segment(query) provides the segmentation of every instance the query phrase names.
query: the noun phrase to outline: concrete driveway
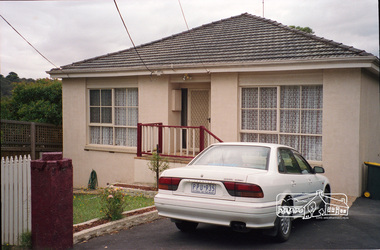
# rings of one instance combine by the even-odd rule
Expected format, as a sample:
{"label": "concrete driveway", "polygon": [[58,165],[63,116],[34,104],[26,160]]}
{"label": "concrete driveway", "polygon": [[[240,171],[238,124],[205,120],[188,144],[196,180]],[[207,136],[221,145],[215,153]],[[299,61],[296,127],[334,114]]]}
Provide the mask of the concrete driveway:
{"label": "concrete driveway", "polygon": [[92,239],[87,242],[74,245],[74,249],[250,249],[257,248],[270,249],[274,248],[281,249],[287,249],[292,248],[300,249],[315,248],[319,249],[334,248],[344,249],[353,248],[357,249],[364,248],[369,249],[376,248],[380,248],[380,201],[358,198],[349,210],[349,214],[348,219],[340,219],[318,220],[317,219],[305,220],[301,219],[294,221],[293,225],[291,238],[286,243],[275,243],[271,237],[263,236],[260,232],[240,233],[233,232],[228,228],[202,224],[200,225],[195,233],[187,234],[179,232],[176,228],[174,224],[167,219],[162,219],[113,234]]}

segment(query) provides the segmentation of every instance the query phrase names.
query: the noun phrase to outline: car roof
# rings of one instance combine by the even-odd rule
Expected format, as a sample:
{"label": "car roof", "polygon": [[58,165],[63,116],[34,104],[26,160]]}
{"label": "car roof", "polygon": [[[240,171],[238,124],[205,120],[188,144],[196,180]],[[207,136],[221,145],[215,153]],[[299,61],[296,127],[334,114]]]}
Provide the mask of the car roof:
{"label": "car roof", "polygon": [[285,147],[286,148],[292,149],[297,151],[297,150],[289,146],[283,145],[282,144],[268,143],[250,142],[224,142],[220,143],[212,144],[213,145],[226,145],[243,146],[257,146],[268,147],[272,149],[283,148]]}

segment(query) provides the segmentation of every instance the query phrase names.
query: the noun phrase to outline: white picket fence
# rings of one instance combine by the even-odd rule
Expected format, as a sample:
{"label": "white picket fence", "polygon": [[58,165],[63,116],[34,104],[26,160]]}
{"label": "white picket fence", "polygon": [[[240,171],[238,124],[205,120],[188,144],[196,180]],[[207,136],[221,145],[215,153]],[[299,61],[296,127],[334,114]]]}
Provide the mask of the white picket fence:
{"label": "white picket fence", "polygon": [[31,160],[30,155],[26,156],[1,158],[1,235],[1,239],[2,245],[6,244],[15,245],[19,245],[19,237],[23,233],[31,230],[31,166],[30,168]]}

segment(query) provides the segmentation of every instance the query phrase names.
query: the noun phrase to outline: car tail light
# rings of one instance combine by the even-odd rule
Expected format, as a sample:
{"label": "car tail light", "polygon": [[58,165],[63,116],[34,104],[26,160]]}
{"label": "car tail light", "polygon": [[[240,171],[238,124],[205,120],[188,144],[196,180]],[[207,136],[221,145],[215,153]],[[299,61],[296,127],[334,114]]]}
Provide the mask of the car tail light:
{"label": "car tail light", "polygon": [[253,184],[244,183],[230,182],[224,182],[224,184],[228,192],[231,196],[239,197],[258,198],[263,198],[264,196],[263,192],[260,186]]}
{"label": "car tail light", "polygon": [[160,177],[159,180],[159,189],[165,190],[169,190],[173,191],[177,190],[179,184],[181,180],[180,178],[170,177]]}

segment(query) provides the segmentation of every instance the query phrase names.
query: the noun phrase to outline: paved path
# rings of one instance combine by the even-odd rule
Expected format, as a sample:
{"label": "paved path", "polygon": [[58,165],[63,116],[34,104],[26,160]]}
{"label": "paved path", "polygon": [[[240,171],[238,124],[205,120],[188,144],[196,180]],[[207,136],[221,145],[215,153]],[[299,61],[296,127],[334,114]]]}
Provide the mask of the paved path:
{"label": "paved path", "polygon": [[260,232],[242,233],[237,233],[232,231],[228,228],[202,224],[198,228],[196,232],[191,234],[185,234],[178,231],[173,223],[166,219],[161,219],[157,221],[139,226],[113,234],[92,239],[88,242],[75,245],[73,249],[251,249],[255,248],[270,249],[274,248],[281,249],[287,249],[292,248],[300,249],[315,248],[319,249],[334,248],[353,248],[357,249],[362,248],[380,248],[380,201],[371,200],[363,198],[358,198],[350,209],[348,219],[313,220],[294,220],[291,238],[286,243],[275,243],[271,237],[263,236]]}

